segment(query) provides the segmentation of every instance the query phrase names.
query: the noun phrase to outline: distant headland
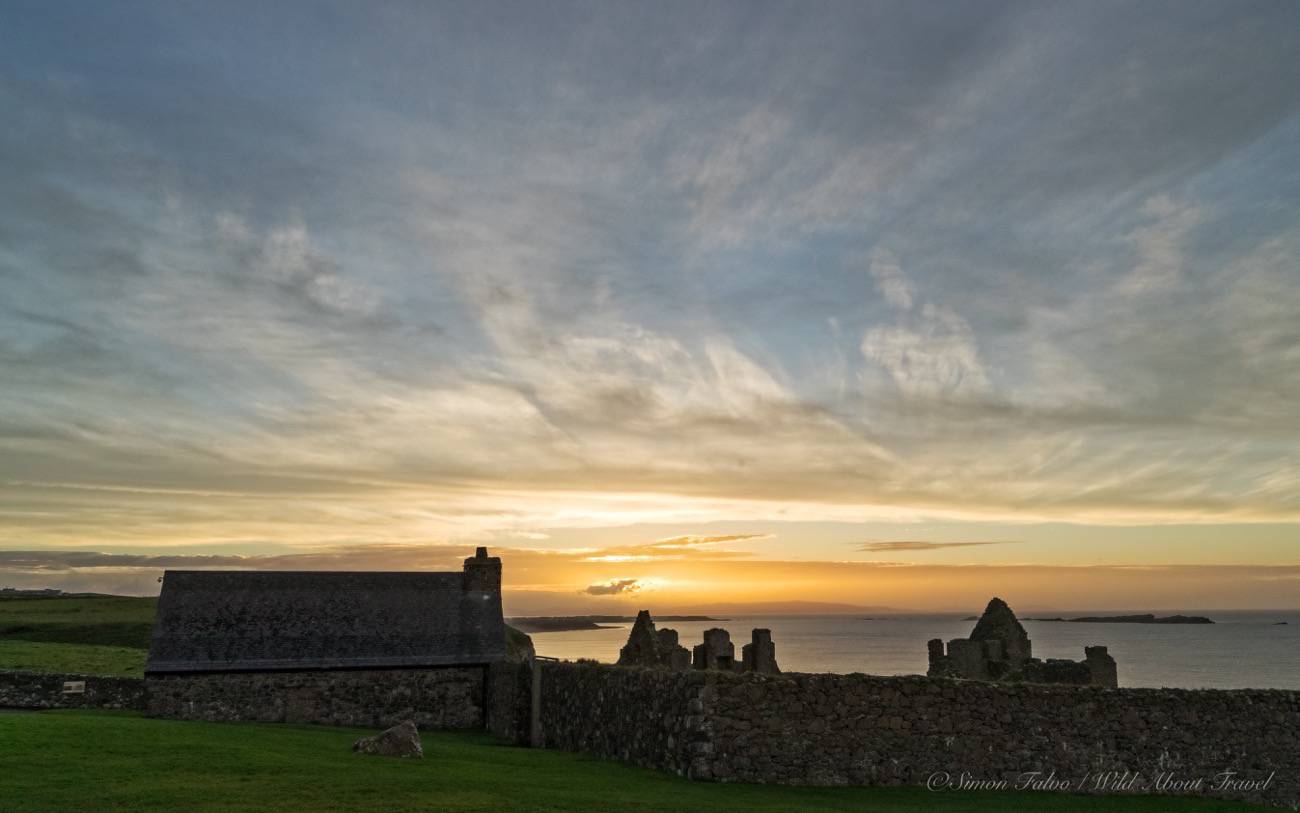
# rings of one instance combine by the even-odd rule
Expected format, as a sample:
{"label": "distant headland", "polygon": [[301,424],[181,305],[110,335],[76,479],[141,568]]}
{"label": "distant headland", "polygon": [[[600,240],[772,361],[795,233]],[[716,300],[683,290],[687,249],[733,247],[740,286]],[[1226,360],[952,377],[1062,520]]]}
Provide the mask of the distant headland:
{"label": "distant headland", "polygon": [[1157,624],[1214,624],[1215,622],[1209,618],[1202,616],[1177,615],[1158,617],[1153,614],[1136,614],[1134,615],[1106,616],[1090,616],[1071,618],[1056,617],[1048,618],[1042,617],[1025,619],[1030,621],[1051,622],[1100,623]]}
{"label": "distant headland", "polygon": [[[586,615],[578,616],[511,617],[506,619],[509,625],[523,632],[532,633],[607,629],[618,628],[614,625],[634,622],[636,617],[616,615]],[[676,616],[662,616],[660,620],[671,621],[713,621],[728,620],[699,615],[678,615]]]}

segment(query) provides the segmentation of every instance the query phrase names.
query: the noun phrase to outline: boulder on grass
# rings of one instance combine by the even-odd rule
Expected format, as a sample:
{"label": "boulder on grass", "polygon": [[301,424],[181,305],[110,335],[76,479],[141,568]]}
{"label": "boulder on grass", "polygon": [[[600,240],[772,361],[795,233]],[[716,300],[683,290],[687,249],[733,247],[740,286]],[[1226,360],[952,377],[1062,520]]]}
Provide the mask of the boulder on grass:
{"label": "boulder on grass", "polygon": [[359,739],[353,745],[353,752],[382,756],[423,758],[423,752],[417,727],[413,721],[407,720],[376,735]]}

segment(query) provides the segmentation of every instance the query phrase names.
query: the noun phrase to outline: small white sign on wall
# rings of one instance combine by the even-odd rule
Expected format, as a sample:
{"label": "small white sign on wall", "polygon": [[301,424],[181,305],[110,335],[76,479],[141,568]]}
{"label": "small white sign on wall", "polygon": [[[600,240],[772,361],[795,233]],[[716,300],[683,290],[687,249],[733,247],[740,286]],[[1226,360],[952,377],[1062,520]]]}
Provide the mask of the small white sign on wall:
{"label": "small white sign on wall", "polygon": [[65,681],[63,684],[62,694],[85,694],[85,681]]}

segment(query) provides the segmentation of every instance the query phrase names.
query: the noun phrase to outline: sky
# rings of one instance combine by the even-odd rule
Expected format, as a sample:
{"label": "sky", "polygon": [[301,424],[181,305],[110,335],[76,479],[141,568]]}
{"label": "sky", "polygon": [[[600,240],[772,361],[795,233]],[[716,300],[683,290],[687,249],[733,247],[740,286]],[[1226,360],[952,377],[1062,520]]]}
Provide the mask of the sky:
{"label": "sky", "polygon": [[449,3],[10,3],[0,13],[0,585],[149,593],[164,567],[446,569],[483,543],[505,559],[507,612],[666,610],[723,602],[820,601],[919,609],[978,609],[993,593],[1026,606],[1092,608],[1300,607],[1300,6],[1288,2],[998,3],[877,2]]}

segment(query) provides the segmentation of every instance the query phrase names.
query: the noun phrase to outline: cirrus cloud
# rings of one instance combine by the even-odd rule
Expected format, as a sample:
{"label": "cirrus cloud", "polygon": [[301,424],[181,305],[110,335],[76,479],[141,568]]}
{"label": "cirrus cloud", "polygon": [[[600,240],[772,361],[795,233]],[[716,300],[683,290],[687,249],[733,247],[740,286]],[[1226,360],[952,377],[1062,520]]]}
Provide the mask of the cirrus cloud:
{"label": "cirrus cloud", "polygon": [[958,548],[1013,544],[1018,542],[1010,540],[990,541],[964,541],[942,542],[901,540],[899,541],[878,541],[863,543],[857,549],[864,552],[914,552]]}

